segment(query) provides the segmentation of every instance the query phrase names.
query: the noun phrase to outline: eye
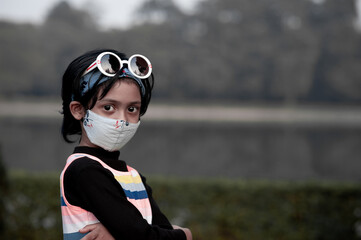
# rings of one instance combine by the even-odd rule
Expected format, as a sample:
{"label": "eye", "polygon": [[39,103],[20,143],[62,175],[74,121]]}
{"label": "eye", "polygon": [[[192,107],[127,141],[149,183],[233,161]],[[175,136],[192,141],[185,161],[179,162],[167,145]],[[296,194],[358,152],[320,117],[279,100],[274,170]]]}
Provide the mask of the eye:
{"label": "eye", "polygon": [[114,107],[111,105],[107,105],[103,106],[103,109],[106,111],[110,111],[114,110]]}
{"label": "eye", "polygon": [[129,107],[128,106],[128,111],[132,113],[133,113],[137,112],[138,108],[133,106]]}

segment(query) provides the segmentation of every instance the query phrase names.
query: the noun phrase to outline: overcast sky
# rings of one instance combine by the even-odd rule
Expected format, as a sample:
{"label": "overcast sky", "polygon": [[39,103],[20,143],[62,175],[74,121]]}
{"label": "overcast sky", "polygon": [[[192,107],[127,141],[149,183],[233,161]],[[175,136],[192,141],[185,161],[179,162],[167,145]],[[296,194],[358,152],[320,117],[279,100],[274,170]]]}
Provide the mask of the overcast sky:
{"label": "overcast sky", "polygon": [[[94,10],[94,6],[96,6],[97,11],[96,15],[99,20],[99,25],[105,28],[126,28],[132,20],[133,12],[146,0],[104,0],[100,1],[92,0],[67,0],[73,7],[77,8]],[[37,24],[42,23],[48,12],[56,3],[62,0],[0,0],[0,19],[5,19],[17,22],[29,22]],[[190,12],[201,0],[173,0],[183,11]],[[361,0],[355,0],[357,9],[361,11]],[[321,5],[328,0],[309,0]],[[361,20],[360,11],[359,11],[358,24],[361,30]]]}
{"label": "overcast sky", "polygon": [[[106,28],[113,27],[119,27],[123,28],[129,25],[129,23],[134,12],[145,0],[104,0],[100,1],[90,0],[70,0],[68,1],[74,8],[91,9],[91,6],[96,6],[97,10],[98,10],[96,15],[99,20],[100,25]],[[29,22],[37,24],[42,23],[48,12],[56,3],[62,0],[0,0],[0,19],[5,19],[17,22]],[[183,11],[191,11],[200,0],[173,0]]]}

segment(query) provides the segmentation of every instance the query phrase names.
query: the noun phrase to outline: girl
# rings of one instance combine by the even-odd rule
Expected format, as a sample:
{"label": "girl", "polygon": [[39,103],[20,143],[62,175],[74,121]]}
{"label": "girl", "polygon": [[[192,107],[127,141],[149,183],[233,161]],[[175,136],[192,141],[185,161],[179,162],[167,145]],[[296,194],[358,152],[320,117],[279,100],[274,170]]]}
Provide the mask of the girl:
{"label": "girl", "polygon": [[118,159],[120,150],[134,135],[140,123],[140,117],[145,114],[150,101],[154,80],[151,64],[147,58],[141,55],[133,55],[129,59],[122,53],[112,50],[104,49],[87,52],[70,63],[64,74],[62,84],[63,116],[62,135],[66,142],[73,142],[69,137],[76,134],[80,134],[80,140],[78,145],[70,156],[61,174],[61,196],[64,239],[122,239],[184,239],[189,240],[193,238],[189,229],[170,225],[168,220],[161,212],[152,196],[152,190],[146,183],[146,179],[123,161]]}

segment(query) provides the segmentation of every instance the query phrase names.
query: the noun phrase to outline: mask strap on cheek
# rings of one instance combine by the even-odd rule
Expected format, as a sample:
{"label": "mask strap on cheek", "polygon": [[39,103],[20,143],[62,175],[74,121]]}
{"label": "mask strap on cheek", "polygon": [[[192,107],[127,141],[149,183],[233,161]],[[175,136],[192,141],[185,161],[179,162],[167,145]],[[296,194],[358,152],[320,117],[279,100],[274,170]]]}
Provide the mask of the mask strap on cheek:
{"label": "mask strap on cheek", "polygon": [[87,108],[84,107],[85,112],[84,115],[80,120],[83,126],[83,123],[85,119],[88,114],[88,110],[89,112],[90,110],[91,109]]}

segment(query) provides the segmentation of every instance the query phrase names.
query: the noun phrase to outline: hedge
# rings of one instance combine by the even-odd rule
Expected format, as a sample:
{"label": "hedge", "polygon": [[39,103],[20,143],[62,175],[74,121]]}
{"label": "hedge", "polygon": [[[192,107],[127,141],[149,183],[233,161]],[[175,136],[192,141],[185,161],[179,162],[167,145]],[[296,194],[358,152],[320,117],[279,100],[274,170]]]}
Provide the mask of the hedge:
{"label": "hedge", "polygon": [[3,196],[6,196],[8,192],[8,186],[7,175],[5,167],[3,163],[2,156],[2,150],[0,145],[0,238],[2,233],[5,231],[5,218],[2,216],[5,216],[5,200]]}
{"label": "hedge", "polygon": [[[361,189],[359,183],[319,182],[303,182],[251,181],[231,179],[189,179],[158,177],[148,177],[148,183],[153,187],[153,194],[164,213],[168,216],[173,224],[190,227],[193,233],[193,238],[197,240],[240,239],[260,240],[285,239],[290,240],[359,239],[361,234]],[[58,174],[18,174],[9,175],[9,190],[5,196],[0,198],[5,200],[6,214],[0,217],[5,219],[5,229],[1,232],[0,239],[62,239],[59,200],[59,189]]]}

